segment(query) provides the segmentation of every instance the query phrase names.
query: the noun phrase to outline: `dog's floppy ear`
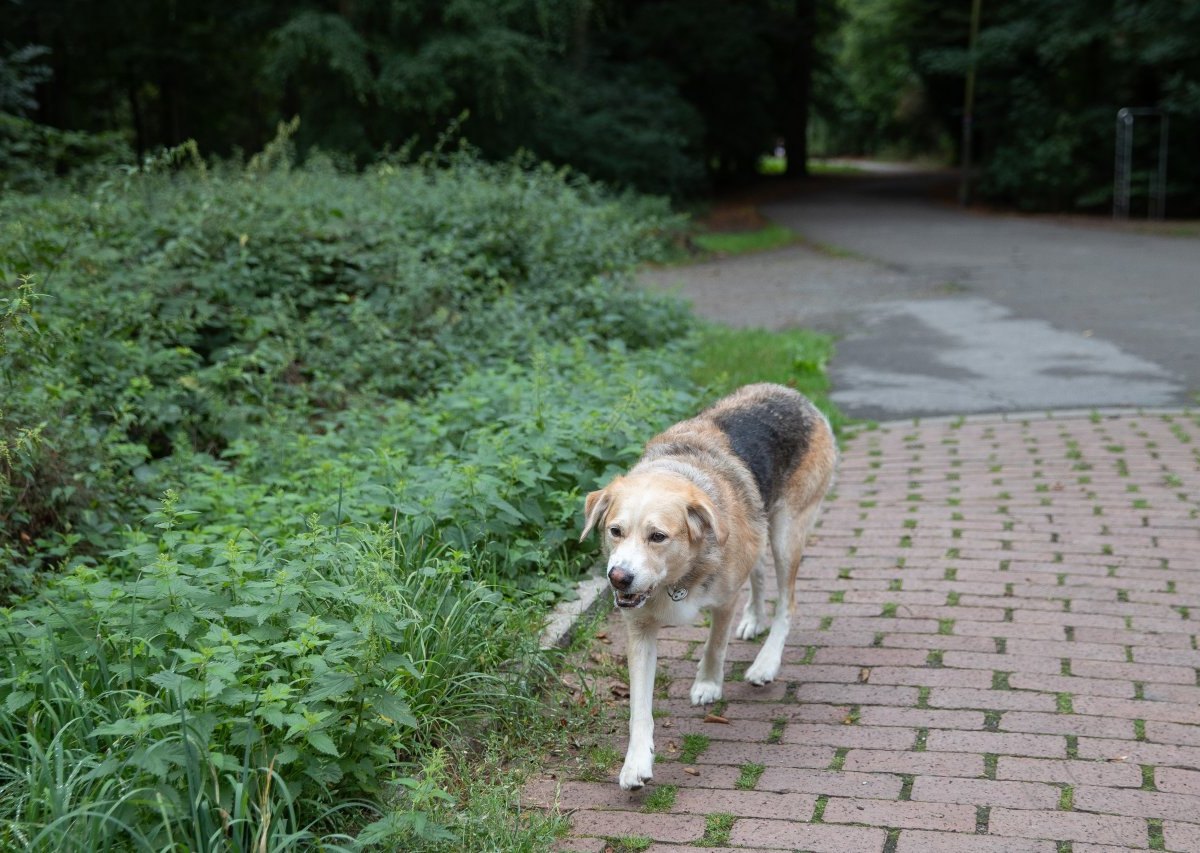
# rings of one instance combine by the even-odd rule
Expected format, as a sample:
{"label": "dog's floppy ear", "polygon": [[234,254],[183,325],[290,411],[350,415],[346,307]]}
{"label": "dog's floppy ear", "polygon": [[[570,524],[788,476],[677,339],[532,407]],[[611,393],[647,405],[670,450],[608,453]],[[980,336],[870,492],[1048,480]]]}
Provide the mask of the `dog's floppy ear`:
{"label": "dog's floppy ear", "polygon": [[727,538],[728,533],[723,523],[719,519],[715,508],[707,497],[702,495],[695,495],[689,505],[687,513],[687,519],[689,538],[695,541],[703,540],[706,530],[711,530],[718,544],[724,544]]}
{"label": "dog's floppy ear", "polygon": [[584,511],[585,521],[579,541],[583,541],[602,516],[606,513],[611,503],[612,499],[608,489],[602,489],[589,493],[586,498]]}

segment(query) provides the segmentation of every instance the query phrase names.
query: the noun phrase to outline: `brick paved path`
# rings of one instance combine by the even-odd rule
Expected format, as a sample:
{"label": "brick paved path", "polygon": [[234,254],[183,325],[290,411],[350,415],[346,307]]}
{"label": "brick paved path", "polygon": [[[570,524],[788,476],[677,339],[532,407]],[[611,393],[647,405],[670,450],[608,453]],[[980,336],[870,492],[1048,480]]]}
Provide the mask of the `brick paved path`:
{"label": "brick paved path", "polygon": [[[725,702],[716,709],[729,723],[709,722],[686,699],[704,629],[694,626],[668,630],[659,645],[666,690],[656,699],[658,760],[653,785],[633,795],[620,791],[614,780],[587,783],[548,775],[531,783],[527,799],[569,813],[573,832],[560,849],[679,851],[696,847],[879,853],[925,851],[1080,853],[1126,850],[1200,851],[1200,414],[1002,417],[887,425],[845,440],[836,496],[828,506],[801,569],[798,611],[779,681],[761,689],[738,681],[757,645],[733,640]],[[608,634],[624,637],[615,613]]]}

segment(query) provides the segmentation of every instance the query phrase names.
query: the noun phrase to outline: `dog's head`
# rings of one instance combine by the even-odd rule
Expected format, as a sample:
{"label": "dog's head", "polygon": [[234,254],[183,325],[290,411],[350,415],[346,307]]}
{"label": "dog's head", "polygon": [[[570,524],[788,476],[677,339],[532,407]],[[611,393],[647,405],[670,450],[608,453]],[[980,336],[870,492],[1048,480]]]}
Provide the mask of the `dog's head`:
{"label": "dog's head", "polygon": [[635,608],[642,605],[659,586],[682,579],[710,536],[719,544],[724,544],[727,533],[709,497],[699,488],[684,478],[656,472],[643,472],[617,479],[607,487],[589,494],[585,502],[585,522],[581,540],[596,526],[608,555],[607,572],[619,608]]}

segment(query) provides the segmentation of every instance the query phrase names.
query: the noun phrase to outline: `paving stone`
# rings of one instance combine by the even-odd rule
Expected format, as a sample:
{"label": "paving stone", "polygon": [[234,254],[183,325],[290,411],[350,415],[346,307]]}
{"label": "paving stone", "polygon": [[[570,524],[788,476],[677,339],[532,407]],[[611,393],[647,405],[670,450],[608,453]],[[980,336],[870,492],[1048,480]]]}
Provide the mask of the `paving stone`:
{"label": "paving stone", "polygon": [[927,746],[928,751],[972,752],[1041,757],[1066,757],[1066,741],[1062,736],[1051,735],[935,730],[928,733]]}
{"label": "paving stone", "polygon": [[837,771],[806,770],[793,768],[766,768],[759,780],[755,789],[807,793],[830,796],[861,797],[877,799],[898,799],[903,785],[903,780],[899,775],[879,773],[861,773],[843,770]]}
{"label": "paving stone", "polygon": [[1166,818],[1183,821],[1200,822],[1200,797],[1189,795],[1138,790],[1101,788],[1089,786],[1081,786],[1075,789],[1074,808],[1078,811],[1089,811],[1101,813],[1127,815],[1144,818]]}
{"label": "paving stone", "polygon": [[1053,809],[1058,806],[1061,791],[1055,786],[1037,783],[980,779],[962,779],[927,776],[921,776],[915,780],[910,797],[916,801],[929,801],[966,804],[977,806],[1001,806],[1020,809]]}
{"label": "paving stone", "polygon": [[1137,765],[1124,763],[1026,758],[1009,756],[999,756],[997,766],[997,779],[1004,779],[1049,782],[1076,785],[1088,784],[1115,787],[1140,787],[1143,782],[1141,770]]}
{"label": "paving stone", "polygon": [[1055,842],[1030,839],[1000,838],[988,836],[906,829],[901,831],[895,853],[1056,853]]}
{"label": "paving stone", "polygon": [[976,812],[973,806],[945,803],[932,803],[851,798],[830,798],[823,815],[826,823],[845,823],[864,824],[893,827],[924,828],[960,832],[974,832],[976,828]]}
{"label": "paving stone", "polygon": [[704,818],[696,815],[662,814],[645,814],[636,812],[597,811],[584,810],[571,813],[570,818],[573,833],[578,835],[608,837],[643,837],[658,841],[679,843],[699,841],[704,833],[706,822]]}
{"label": "paving stone", "polygon": [[1166,850],[1176,853],[1200,853],[1200,824],[1190,823],[1185,824],[1172,821],[1163,821],[1163,833]]}
{"label": "paving stone", "polygon": [[1119,845],[1134,846],[1141,850],[1147,842],[1147,827],[1145,821],[1138,818],[1076,813],[1077,812],[1019,810],[996,808],[989,813],[989,835],[1087,842],[1099,841]]}
{"label": "paving stone", "polygon": [[928,774],[969,777],[982,776],[984,772],[984,755],[972,754],[932,752],[902,752],[875,750],[850,750],[844,760],[844,769],[868,772],[887,772],[907,774]]}
{"label": "paving stone", "polygon": [[811,819],[816,801],[816,795],[792,793],[786,794],[768,791],[694,789],[688,788],[677,792],[672,812],[703,814],[722,813],[731,814],[738,817],[783,818],[800,821]]}
{"label": "paving stone", "polygon": [[878,828],[805,823],[781,820],[762,820],[746,819],[735,822],[730,837],[730,842],[740,847],[780,847],[792,850],[800,849],[817,853],[880,853],[886,840],[886,830]]}
{"label": "paving stone", "polygon": [[[1186,794],[1196,797],[1200,797],[1200,770],[1187,770],[1161,767],[1155,769],[1154,776],[1157,789],[1166,792]],[[1200,814],[1196,820],[1200,823]]]}

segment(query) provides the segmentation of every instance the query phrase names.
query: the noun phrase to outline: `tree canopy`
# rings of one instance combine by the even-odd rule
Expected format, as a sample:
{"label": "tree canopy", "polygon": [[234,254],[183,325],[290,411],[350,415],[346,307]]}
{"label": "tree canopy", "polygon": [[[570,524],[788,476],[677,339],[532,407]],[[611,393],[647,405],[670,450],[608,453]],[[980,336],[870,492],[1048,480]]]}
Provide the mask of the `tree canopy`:
{"label": "tree canopy", "polygon": [[[1171,115],[1171,151],[1193,151],[1200,142],[1200,2],[1173,0],[984,0],[980,37],[973,57],[966,48],[970,0],[454,0],[210,0],[204,3],[134,0],[8,0],[0,8],[0,109],[58,129],[121,132],[137,155],[194,138],[203,152],[221,155],[258,149],[280,122],[301,117],[296,143],[367,162],[386,150],[429,148],[447,131],[463,135],[487,157],[504,158],[522,149],[617,184],[675,196],[754,176],[759,157],[785,139],[791,172],[803,172],[807,152],[955,158],[963,107],[963,81],[971,63],[977,68],[976,139],[983,194],[1029,208],[1099,208],[1111,194],[1114,118],[1124,105],[1163,110]],[[1181,210],[1196,196],[1200,167],[1186,157],[1171,158],[1169,209]],[[1158,156],[1152,123],[1142,124],[1134,141],[1138,188]]]}

